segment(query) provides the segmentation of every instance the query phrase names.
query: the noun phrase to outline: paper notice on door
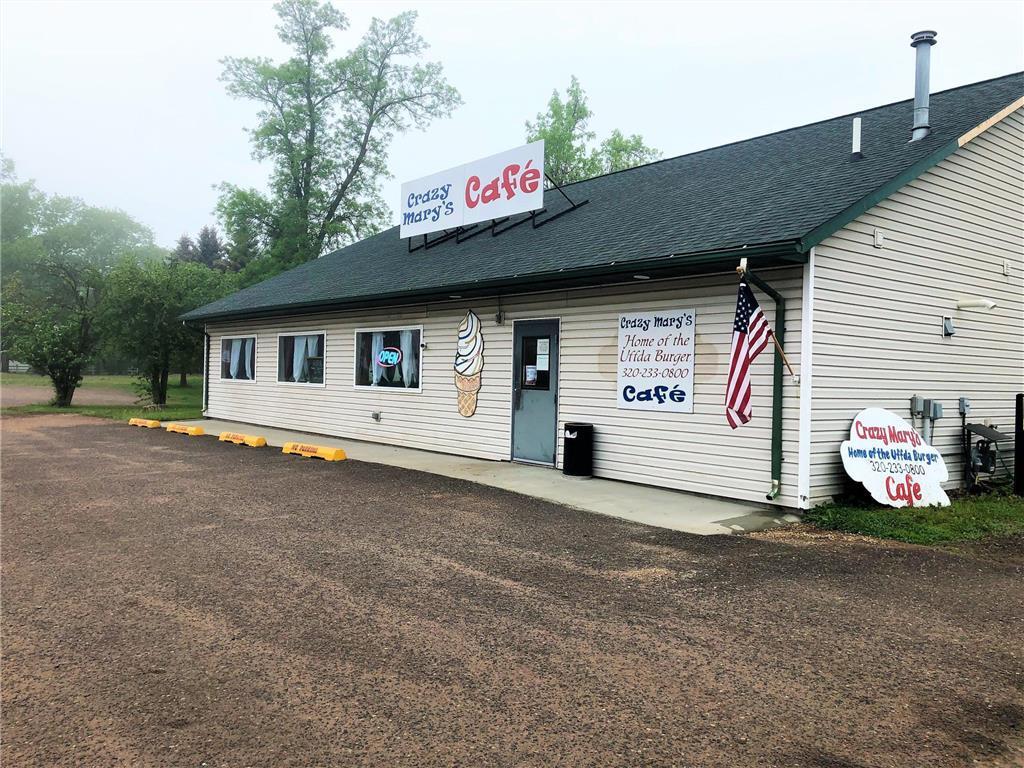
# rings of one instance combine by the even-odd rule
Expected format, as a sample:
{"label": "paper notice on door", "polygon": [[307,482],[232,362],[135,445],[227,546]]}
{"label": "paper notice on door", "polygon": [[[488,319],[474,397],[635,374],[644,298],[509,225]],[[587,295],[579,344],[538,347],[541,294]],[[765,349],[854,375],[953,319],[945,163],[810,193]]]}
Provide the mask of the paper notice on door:
{"label": "paper notice on door", "polygon": [[544,354],[538,353],[536,361],[536,367],[538,371],[549,371],[549,354]]}
{"label": "paper notice on door", "polygon": [[537,348],[536,350],[538,355],[548,355],[550,350],[549,349],[550,340],[547,338],[537,338]]}
{"label": "paper notice on door", "polygon": [[537,381],[537,376],[538,366],[528,365],[525,368],[525,385],[532,386],[536,385]]}

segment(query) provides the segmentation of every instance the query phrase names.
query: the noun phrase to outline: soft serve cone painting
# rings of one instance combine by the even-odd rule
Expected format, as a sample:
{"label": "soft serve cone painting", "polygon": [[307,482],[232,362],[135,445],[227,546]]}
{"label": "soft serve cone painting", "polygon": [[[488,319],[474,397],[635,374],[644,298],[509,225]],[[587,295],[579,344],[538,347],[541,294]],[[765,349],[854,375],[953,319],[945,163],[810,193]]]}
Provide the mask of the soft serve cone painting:
{"label": "soft serve cone painting", "polygon": [[481,374],[484,362],[483,354],[484,344],[480,319],[474,312],[468,311],[458,330],[458,345],[454,366],[459,412],[463,417],[470,417],[476,412],[479,389],[481,385]]}

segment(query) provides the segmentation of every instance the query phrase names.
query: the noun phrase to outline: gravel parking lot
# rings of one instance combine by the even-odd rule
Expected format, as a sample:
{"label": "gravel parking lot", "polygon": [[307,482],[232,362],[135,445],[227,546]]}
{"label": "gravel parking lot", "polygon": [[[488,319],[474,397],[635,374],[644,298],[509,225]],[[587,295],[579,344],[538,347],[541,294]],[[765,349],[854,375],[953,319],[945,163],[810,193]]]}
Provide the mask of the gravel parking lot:
{"label": "gravel parking lot", "polygon": [[514,494],[437,476],[352,461],[333,464],[73,416],[2,418],[2,761],[5,766],[633,766],[870,768],[1024,764],[1024,569],[1019,564],[907,546],[808,538],[697,537],[579,512]]}

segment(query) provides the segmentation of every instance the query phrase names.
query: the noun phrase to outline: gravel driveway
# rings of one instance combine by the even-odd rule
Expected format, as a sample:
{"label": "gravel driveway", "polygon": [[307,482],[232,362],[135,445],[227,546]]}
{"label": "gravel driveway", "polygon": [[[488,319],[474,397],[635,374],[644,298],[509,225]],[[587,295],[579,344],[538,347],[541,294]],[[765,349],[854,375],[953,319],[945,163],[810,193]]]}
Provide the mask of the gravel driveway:
{"label": "gravel driveway", "polygon": [[2,418],[3,764],[13,766],[629,766],[877,768],[915,766],[1020,765],[1024,691],[1024,571],[1021,566],[919,548],[853,542],[692,536],[582,513],[491,488],[424,474],[352,461],[334,464],[77,417]]}

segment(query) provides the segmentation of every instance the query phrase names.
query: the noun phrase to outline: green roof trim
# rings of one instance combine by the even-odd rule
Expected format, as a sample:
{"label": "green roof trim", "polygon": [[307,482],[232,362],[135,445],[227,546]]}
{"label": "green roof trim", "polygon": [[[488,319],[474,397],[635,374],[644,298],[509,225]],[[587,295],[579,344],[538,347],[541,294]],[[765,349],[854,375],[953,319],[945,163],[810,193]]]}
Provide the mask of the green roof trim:
{"label": "green roof trim", "polygon": [[[526,221],[495,236],[481,228],[460,243],[454,238],[412,252],[396,226],[183,315],[190,322],[300,313],[333,309],[394,306],[405,303],[531,292],[630,280],[634,273],[666,277],[726,270],[728,262],[746,256],[755,268],[800,261],[810,248],[951,154],[960,138],[1011,105],[1024,95],[1024,73],[1020,72],[931,94],[931,136],[909,143],[914,102],[910,99],[569,184],[563,188],[572,199],[589,203],[572,210],[556,189],[545,192],[545,218],[563,214],[536,229]],[[862,159],[851,159],[851,118],[862,118]]]}
{"label": "green roof trim", "polygon": [[[359,300],[333,300],[325,302],[295,303],[268,305],[246,313],[245,317],[273,317],[384,306],[396,307],[411,304],[448,299],[452,294],[464,298],[491,297],[617,283],[630,282],[634,274],[642,273],[654,278],[678,277],[720,271],[729,271],[738,264],[741,258],[747,258],[762,268],[806,263],[808,255],[800,250],[796,240],[762,246],[744,247],[702,254],[686,254],[679,258],[673,255],[641,261],[631,261],[620,265],[541,274],[511,280],[449,284],[440,295],[436,289],[385,294]],[[189,324],[230,319],[237,313],[228,312],[223,314],[204,314],[201,318],[183,317]]]}
{"label": "green roof trim", "polygon": [[959,148],[958,140],[954,140],[947,143],[906,170],[856,202],[831,219],[821,224],[801,239],[799,247],[802,252],[807,252],[907,184],[920,176],[950,155]]}

